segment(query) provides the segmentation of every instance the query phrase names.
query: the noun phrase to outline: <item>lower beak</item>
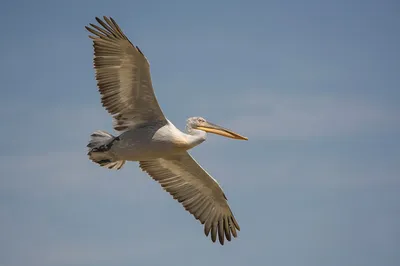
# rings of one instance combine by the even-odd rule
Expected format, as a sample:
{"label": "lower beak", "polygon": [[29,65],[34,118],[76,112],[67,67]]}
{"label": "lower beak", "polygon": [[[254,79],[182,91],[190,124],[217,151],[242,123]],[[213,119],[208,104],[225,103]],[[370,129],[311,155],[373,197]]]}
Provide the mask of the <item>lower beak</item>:
{"label": "lower beak", "polygon": [[206,124],[201,125],[203,126],[198,126],[197,129],[205,131],[211,133],[217,134],[222,136],[227,137],[234,139],[243,140],[248,140],[248,138],[234,132],[230,130],[208,122],[206,122]]}

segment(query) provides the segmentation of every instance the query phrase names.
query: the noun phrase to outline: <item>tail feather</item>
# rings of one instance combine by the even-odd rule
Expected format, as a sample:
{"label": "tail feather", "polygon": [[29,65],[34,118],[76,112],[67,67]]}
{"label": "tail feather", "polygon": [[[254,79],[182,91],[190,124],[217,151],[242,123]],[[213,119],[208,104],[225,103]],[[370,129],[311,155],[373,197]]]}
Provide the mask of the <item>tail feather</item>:
{"label": "tail feather", "polygon": [[113,153],[110,152],[110,149],[114,141],[119,139],[106,132],[98,130],[91,134],[91,139],[87,146],[89,149],[88,155],[89,159],[103,167],[110,169],[120,170],[125,163],[125,160],[118,160]]}

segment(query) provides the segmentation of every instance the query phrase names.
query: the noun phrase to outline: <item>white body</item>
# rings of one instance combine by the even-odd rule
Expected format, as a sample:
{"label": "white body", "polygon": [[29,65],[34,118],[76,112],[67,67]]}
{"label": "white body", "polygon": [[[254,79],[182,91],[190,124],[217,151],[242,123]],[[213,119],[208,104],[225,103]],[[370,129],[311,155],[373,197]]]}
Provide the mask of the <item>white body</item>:
{"label": "white body", "polygon": [[167,119],[168,124],[162,125],[158,124],[148,125],[131,129],[123,133],[119,136],[119,140],[115,141],[111,147],[110,152],[114,155],[117,160],[140,161],[169,156],[173,154],[181,153],[192,148],[201,143],[207,138],[205,132],[201,131],[194,135],[185,134],[178,129]]}

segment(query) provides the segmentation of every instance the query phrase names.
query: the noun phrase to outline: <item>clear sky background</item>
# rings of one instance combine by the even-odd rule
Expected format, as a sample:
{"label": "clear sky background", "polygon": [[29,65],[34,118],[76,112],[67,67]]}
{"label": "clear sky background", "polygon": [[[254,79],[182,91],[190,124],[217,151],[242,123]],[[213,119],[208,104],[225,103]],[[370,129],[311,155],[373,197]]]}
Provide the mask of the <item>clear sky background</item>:
{"label": "clear sky background", "polygon": [[[400,66],[400,1],[188,1],[175,1],[7,1],[1,4],[0,19],[2,27],[0,39],[0,117],[1,121],[0,158],[0,266],[202,265],[347,266],[400,266]],[[241,229],[238,238],[222,247],[203,236],[203,227],[188,213],[133,163],[127,163],[121,171],[108,171],[88,161],[86,147],[91,132],[98,129],[112,131],[111,118],[101,106],[92,68],[92,44],[83,27],[102,14],[114,17],[133,43],[140,47],[150,61],[154,87],[161,106],[168,118],[182,130],[189,116],[201,116],[250,137],[248,142],[232,140],[213,135],[190,153],[222,184]]]}

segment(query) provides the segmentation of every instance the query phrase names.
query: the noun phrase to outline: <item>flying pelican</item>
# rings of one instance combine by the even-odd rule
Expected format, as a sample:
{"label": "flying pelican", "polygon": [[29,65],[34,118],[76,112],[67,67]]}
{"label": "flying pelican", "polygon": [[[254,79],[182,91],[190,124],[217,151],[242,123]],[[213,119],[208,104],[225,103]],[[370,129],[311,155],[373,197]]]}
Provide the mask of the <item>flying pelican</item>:
{"label": "flying pelican", "polygon": [[126,161],[138,161],[141,169],[146,172],[177,200],[181,203],[185,209],[204,225],[204,232],[207,237],[211,231],[211,240],[215,242],[218,234],[220,244],[224,245],[224,239],[231,240],[231,235],[237,238],[237,232],[240,228],[227,202],[227,198],[216,180],[210,175],[191,157],[187,151],[205,141],[207,132],[217,134],[234,139],[247,140],[247,138],[227,129],[211,123],[200,117],[192,117],[187,120],[186,133],[180,131],[165,117],[158,103],[153,90],[151,79],[149,62],[139,48],[131,43],[114,20],[104,16],[104,21],[96,17],[97,22],[102,26],[92,25],[84,27],[95,36],[88,35],[93,40],[94,54],[94,68],[102,104],[113,117],[113,128],[121,134],[114,136],[104,131],[98,130],[92,133],[88,148],[89,159],[107,169],[120,169]]}

